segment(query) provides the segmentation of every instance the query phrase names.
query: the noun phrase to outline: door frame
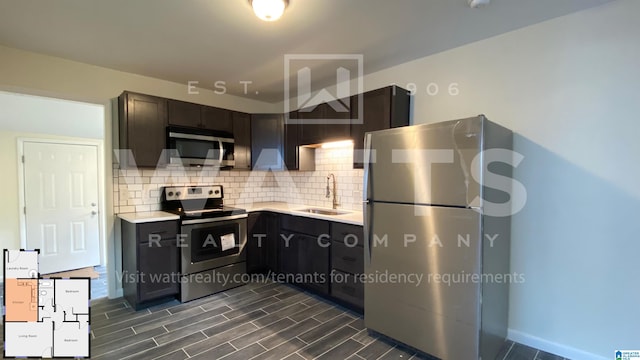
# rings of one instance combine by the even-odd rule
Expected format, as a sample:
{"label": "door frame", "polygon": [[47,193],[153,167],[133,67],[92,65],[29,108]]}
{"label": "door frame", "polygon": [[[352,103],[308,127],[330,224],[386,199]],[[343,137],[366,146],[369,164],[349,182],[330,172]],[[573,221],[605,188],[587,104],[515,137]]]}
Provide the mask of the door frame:
{"label": "door frame", "polygon": [[106,234],[106,210],[105,182],[104,165],[103,140],[97,139],[86,139],[80,138],[68,139],[64,139],[41,137],[43,138],[17,138],[17,145],[18,180],[19,192],[19,217],[20,239],[21,248],[26,249],[27,245],[26,240],[26,216],[24,212],[25,202],[25,191],[24,164],[22,160],[24,153],[24,147],[25,143],[41,143],[66,145],[96,146],[97,152],[98,208],[99,257],[101,266],[106,266],[106,248],[105,244]]}

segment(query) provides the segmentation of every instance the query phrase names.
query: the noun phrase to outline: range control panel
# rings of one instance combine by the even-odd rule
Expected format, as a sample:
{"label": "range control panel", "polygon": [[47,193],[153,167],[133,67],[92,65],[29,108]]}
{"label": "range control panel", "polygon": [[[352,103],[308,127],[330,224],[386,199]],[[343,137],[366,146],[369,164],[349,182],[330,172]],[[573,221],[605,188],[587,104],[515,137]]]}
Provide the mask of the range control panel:
{"label": "range control panel", "polygon": [[170,187],[164,187],[165,198],[167,201],[178,200],[207,199],[223,199],[223,191],[221,185],[210,185],[208,186],[192,186]]}

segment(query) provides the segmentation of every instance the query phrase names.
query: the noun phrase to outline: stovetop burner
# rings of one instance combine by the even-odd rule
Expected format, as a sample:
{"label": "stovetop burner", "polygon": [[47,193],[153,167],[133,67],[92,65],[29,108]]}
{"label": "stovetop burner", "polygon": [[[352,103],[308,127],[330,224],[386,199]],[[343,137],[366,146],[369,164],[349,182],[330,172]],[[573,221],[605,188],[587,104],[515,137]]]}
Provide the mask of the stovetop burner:
{"label": "stovetop burner", "polygon": [[180,215],[182,219],[195,219],[220,217],[246,213],[246,210],[223,205],[223,189],[221,185],[209,185],[207,186],[169,187],[163,189],[161,206],[163,210]]}

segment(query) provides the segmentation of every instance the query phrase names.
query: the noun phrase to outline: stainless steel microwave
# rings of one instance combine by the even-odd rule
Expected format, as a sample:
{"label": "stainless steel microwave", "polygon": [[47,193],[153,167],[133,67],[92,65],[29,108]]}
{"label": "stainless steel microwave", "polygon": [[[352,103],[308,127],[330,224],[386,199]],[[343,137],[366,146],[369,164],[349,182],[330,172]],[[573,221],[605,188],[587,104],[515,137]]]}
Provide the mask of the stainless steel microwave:
{"label": "stainless steel microwave", "polygon": [[167,149],[169,149],[169,164],[175,166],[179,165],[186,166],[208,166],[226,168],[231,168],[235,165],[234,156],[234,140],[232,134],[224,132],[195,128],[172,126],[167,127]]}

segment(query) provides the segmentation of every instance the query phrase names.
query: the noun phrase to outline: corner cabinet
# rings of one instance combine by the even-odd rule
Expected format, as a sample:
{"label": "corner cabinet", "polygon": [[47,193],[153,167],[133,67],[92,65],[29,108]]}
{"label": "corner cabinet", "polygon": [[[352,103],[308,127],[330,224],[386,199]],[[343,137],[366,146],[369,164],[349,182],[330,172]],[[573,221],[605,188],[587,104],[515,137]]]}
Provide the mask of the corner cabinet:
{"label": "corner cabinet", "polygon": [[410,118],[410,93],[406,90],[396,86],[387,87],[367,92],[361,95],[363,101],[362,108],[363,114],[358,113],[359,107],[359,96],[353,96],[351,99],[352,119],[358,119],[358,121],[352,121],[350,128],[350,133],[354,143],[354,147],[353,168],[363,168],[363,160],[364,137],[366,132],[374,131],[404,126],[408,126]]}
{"label": "corner cabinet", "polygon": [[280,279],[315,293],[359,312],[363,312],[364,298],[364,285],[363,281],[364,265],[364,239],[362,226],[292,215],[269,212],[255,212],[249,214],[248,222],[247,255],[247,272],[252,273],[278,273]]}
{"label": "corner cabinet", "polygon": [[286,170],[315,171],[315,148],[303,147],[300,138],[300,130],[301,126],[298,122],[298,111],[293,111],[288,114],[288,119],[285,117],[284,126],[284,162]]}
{"label": "corner cabinet", "polygon": [[251,117],[251,146],[252,170],[282,170],[284,167],[283,153],[284,119],[282,114],[253,114]]}
{"label": "corner cabinet", "polygon": [[168,123],[167,105],[168,99],[130,92],[125,92],[118,97],[119,117],[119,149],[131,151],[121,151],[119,160],[121,167],[129,167],[154,168],[158,166],[166,166],[168,160],[164,151],[166,144],[166,127]]}
{"label": "corner cabinet", "polygon": [[122,261],[123,273],[122,283],[124,297],[134,309],[139,309],[148,305],[156,303],[163,299],[171,299],[179,294],[178,274],[180,269],[179,264],[179,250],[177,246],[177,237],[179,226],[177,220],[142,223],[131,223],[122,219],[122,249],[123,257]]}
{"label": "corner cabinet", "polygon": [[282,215],[280,220],[281,234],[279,239],[280,261],[280,272],[288,276],[288,281],[292,279],[294,284],[301,286],[323,295],[329,295],[329,263],[330,255],[329,222],[323,220],[287,215]]}

